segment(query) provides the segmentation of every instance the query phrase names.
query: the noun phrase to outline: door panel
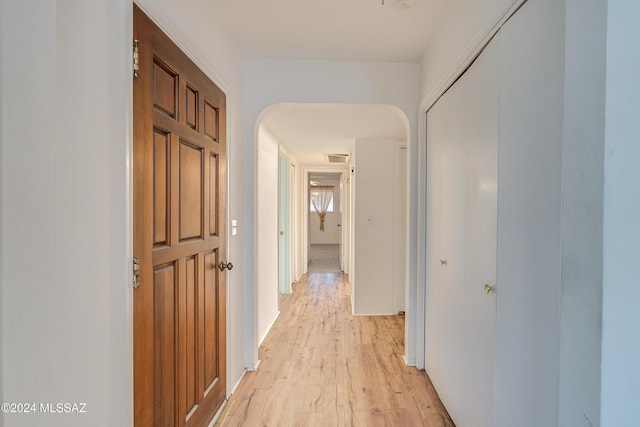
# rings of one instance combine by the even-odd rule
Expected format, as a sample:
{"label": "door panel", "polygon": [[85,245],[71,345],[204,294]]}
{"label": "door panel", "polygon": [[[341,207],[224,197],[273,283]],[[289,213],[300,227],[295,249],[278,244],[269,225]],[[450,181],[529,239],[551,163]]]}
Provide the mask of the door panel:
{"label": "door panel", "polygon": [[180,141],[178,169],[179,167],[179,177],[180,187],[179,206],[180,240],[196,238],[200,238],[202,234],[202,207],[203,167],[203,156],[202,149],[185,141]]}
{"label": "door panel", "polygon": [[498,83],[499,72],[498,49],[494,41],[476,61],[463,84],[467,115],[463,134],[467,151],[466,172],[465,257],[465,277],[462,309],[465,315],[464,353],[468,360],[462,372],[465,379],[464,392],[466,403],[466,416],[461,425],[471,424],[480,427],[493,427],[496,305],[496,293],[484,293],[484,283],[496,288],[497,218],[497,199],[499,90]]}
{"label": "door panel", "polygon": [[154,245],[167,245],[169,242],[169,211],[168,200],[170,185],[169,174],[170,144],[170,134],[156,129],[154,132],[154,159],[153,163],[154,177],[153,185],[154,185],[153,197],[154,209]]}
{"label": "door panel", "polygon": [[173,264],[156,267],[154,274],[154,364],[155,368],[154,375],[155,380],[154,385],[154,425],[172,425],[175,418],[175,404],[174,400],[175,380],[174,374],[175,356],[173,350],[175,330],[174,308],[175,272]]}
{"label": "door panel", "polygon": [[219,263],[216,250],[204,256],[204,262],[205,266],[204,271],[204,313],[205,317],[204,328],[205,353],[204,356],[204,386],[206,390],[211,386],[218,376],[218,371],[217,356],[218,352],[217,339],[218,329],[216,324],[218,316],[217,311],[217,303],[218,299],[216,278],[217,280],[216,267]]}
{"label": "door panel", "polygon": [[185,89],[185,121],[188,126],[197,131],[198,131],[198,106],[199,102],[197,90],[187,83]]}
{"label": "door panel", "polygon": [[172,118],[176,119],[177,103],[177,97],[178,77],[176,73],[172,70],[158,58],[154,56],[153,61],[152,88],[153,86],[153,104],[156,109],[166,114]]}
{"label": "door panel", "polygon": [[179,366],[184,366],[183,370],[181,369],[185,374],[184,383],[184,396],[185,404],[180,415],[184,417],[189,413],[196,404],[197,386],[196,387],[197,367],[197,348],[196,325],[198,322],[198,309],[196,305],[197,280],[196,263],[196,258],[194,256],[184,259],[184,270],[183,283],[181,284],[179,292],[182,297],[179,306],[179,321],[182,323],[181,332],[178,336],[179,337],[181,346],[184,345],[184,349],[180,349],[179,356]]}
{"label": "door panel", "polygon": [[204,105],[204,134],[211,138],[214,141],[218,142],[218,136],[219,116],[219,109],[213,104],[209,101],[205,100]]}
{"label": "door panel", "polygon": [[205,426],[224,400],[226,384],[225,298],[226,278],[217,266],[226,253],[225,221],[226,195],[224,191],[226,180],[225,98],[223,93],[134,5],[134,37],[139,41],[140,75],[134,82],[134,253],[140,260],[140,287],[134,291],[134,420],[135,426]]}
{"label": "door panel", "polygon": [[218,210],[218,200],[217,195],[219,194],[218,177],[220,173],[218,157],[217,153],[211,153],[209,157],[209,190],[208,188],[209,196],[209,205],[208,209],[209,215],[208,222],[209,220],[209,236],[216,236],[218,228],[218,218],[217,214]]}
{"label": "door panel", "polygon": [[278,225],[279,229],[278,250],[278,271],[279,293],[284,294],[290,293],[291,284],[290,269],[290,238],[291,232],[290,209],[291,198],[290,195],[290,160],[280,151],[278,166]]}
{"label": "door panel", "polygon": [[440,108],[432,108],[427,116],[427,177],[426,187],[427,195],[426,218],[426,271],[427,275],[425,321],[425,369],[434,384],[441,383],[438,377],[441,373],[441,367],[443,363],[443,352],[439,350],[443,348],[443,336],[442,329],[438,323],[437,319],[443,319],[446,308],[441,303],[442,288],[439,284],[441,275],[440,255],[440,220],[441,168],[442,164],[441,157],[439,116]]}
{"label": "door panel", "polygon": [[484,283],[495,287],[497,238],[497,180],[499,96],[499,65],[496,46],[491,43],[459,80],[440,99],[427,114],[427,263],[428,267],[425,366],[443,402],[457,425],[466,426],[489,427],[493,425],[496,304],[495,293],[484,293]]}

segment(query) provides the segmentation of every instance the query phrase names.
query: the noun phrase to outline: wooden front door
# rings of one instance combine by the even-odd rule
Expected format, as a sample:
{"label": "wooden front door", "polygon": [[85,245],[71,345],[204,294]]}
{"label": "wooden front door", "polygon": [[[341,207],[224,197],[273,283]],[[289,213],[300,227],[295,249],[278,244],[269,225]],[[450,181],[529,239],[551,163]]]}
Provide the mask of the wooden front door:
{"label": "wooden front door", "polygon": [[224,400],[226,384],[225,297],[225,274],[217,267],[226,255],[225,233],[226,179],[225,96],[140,9],[134,6],[134,38],[139,42],[139,75],[133,81],[134,105],[134,189],[134,254],[140,261],[139,286],[134,291],[134,420],[136,426],[206,426]]}

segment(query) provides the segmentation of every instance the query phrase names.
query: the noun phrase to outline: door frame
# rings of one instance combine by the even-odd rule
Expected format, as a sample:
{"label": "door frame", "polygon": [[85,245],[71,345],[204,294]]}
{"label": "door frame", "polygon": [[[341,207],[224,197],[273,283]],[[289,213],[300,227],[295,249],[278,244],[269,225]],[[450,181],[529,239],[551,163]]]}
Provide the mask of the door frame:
{"label": "door frame", "polygon": [[[340,183],[344,183],[349,171],[347,167],[338,168],[314,167],[303,167],[302,173],[303,178],[299,184],[299,190],[297,193],[302,195],[302,202],[299,207],[299,214],[302,221],[302,231],[300,247],[302,271],[306,272],[309,260],[309,208],[309,192],[307,191],[309,184],[309,175],[312,173],[333,173],[340,174]],[[341,258],[340,263],[343,268],[345,264],[351,266],[351,261],[350,252],[342,250],[347,242],[346,233],[351,229],[350,218],[346,209],[343,207],[341,215],[342,215],[341,222],[342,226],[341,233]],[[354,195],[349,192],[341,190],[341,199],[348,193],[349,200],[344,200],[343,206],[346,206]]]}
{"label": "door frame", "polygon": [[291,239],[293,232],[293,218],[291,218],[291,209],[292,203],[290,166],[291,162],[280,146],[279,148],[278,167],[278,226],[279,230],[278,243],[278,289],[280,295],[291,293],[291,283],[294,279],[291,275],[292,254]]}

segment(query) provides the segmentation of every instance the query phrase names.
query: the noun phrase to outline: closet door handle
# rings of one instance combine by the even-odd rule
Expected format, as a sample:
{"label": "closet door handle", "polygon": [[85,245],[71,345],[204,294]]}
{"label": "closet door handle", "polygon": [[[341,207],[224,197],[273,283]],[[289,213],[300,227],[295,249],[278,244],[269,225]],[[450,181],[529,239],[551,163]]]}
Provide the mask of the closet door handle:
{"label": "closet door handle", "polygon": [[444,266],[447,265],[447,261],[442,259],[439,260],[440,266]]}
{"label": "closet door handle", "polygon": [[484,284],[484,292],[487,294],[491,293],[494,289],[490,284]]}

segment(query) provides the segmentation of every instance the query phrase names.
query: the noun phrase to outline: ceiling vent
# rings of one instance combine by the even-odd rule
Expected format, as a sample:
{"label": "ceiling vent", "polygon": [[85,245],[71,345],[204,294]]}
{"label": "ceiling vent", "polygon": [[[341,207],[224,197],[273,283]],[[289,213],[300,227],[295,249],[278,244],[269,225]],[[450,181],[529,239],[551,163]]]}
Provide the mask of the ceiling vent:
{"label": "ceiling vent", "polygon": [[327,154],[327,159],[328,163],[336,164],[336,163],[340,164],[344,164],[348,162],[349,154]]}

